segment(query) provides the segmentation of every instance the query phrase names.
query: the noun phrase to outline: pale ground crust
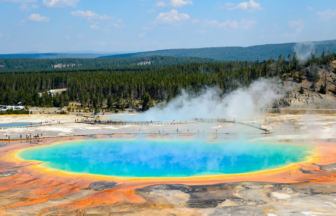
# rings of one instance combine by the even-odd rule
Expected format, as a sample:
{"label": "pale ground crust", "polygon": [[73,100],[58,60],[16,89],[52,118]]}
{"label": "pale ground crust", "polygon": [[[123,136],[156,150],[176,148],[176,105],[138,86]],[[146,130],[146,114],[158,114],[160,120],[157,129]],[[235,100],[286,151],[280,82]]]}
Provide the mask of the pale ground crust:
{"label": "pale ground crust", "polygon": [[[6,134],[15,136],[19,133],[42,133],[47,137],[59,137],[45,139],[41,142],[34,141],[0,142],[0,215],[138,215],[265,215],[270,216],[279,215],[335,215],[336,207],[336,137],[335,130],[336,116],[330,115],[263,115],[245,122],[258,124],[272,128],[276,133],[267,135],[257,130],[232,124],[206,124],[159,126],[150,125],[144,126],[115,126],[87,125],[75,123],[60,125],[25,128],[6,129],[0,131],[0,137]],[[218,178],[182,179],[122,179],[100,176],[69,174],[54,170],[41,169],[38,162],[16,160],[15,153],[21,149],[51,144],[56,142],[80,139],[119,139],[123,138],[136,139],[139,135],[150,139],[199,138],[211,140],[222,139],[238,139],[243,137],[250,140],[273,141],[317,146],[316,155],[312,160],[282,169],[259,173],[251,173],[246,175],[220,176]],[[15,120],[22,122],[27,119],[9,116],[5,123]],[[168,131],[163,135],[158,133],[159,129]],[[176,134],[176,127],[182,130],[182,134]],[[55,116],[44,117],[47,121]],[[59,138],[63,136],[70,136],[67,138]],[[190,134],[185,133],[189,128]]]}

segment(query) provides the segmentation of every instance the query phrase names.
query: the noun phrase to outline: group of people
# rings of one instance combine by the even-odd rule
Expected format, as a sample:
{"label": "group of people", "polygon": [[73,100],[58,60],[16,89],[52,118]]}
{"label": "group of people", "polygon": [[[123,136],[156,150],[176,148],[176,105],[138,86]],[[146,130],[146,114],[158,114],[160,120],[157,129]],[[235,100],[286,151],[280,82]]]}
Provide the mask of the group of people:
{"label": "group of people", "polygon": [[[42,132],[41,134],[35,134],[35,136],[33,138],[42,138],[43,136]],[[32,134],[26,134],[26,139],[31,139],[32,137]],[[6,137],[9,141],[10,140],[10,136],[8,135],[6,135]],[[20,133],[20,139],[24,138],[23,137],[22,133],[21,135]]]}
{"label": "group of people", "polygon": [[[30,134],[26,134],[26,139],[31,139],[32,137],[32,136],[31,132]],[[39,134],[35,134],[35,136],[33,138],[39,138],[43,136],[42,132],[39,136]],[[20,135],[20,139],[22,139],[22,135]]]}

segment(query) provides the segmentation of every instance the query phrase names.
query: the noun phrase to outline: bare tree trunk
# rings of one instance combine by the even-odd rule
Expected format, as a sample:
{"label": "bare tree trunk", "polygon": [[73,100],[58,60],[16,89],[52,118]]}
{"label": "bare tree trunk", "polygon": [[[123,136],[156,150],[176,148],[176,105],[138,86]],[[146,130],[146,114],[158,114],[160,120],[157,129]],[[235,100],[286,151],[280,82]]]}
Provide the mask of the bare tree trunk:
{"label": "bare tree trunk", "polygon": [[325,72],[325,87],[327,90],[327,72]]}

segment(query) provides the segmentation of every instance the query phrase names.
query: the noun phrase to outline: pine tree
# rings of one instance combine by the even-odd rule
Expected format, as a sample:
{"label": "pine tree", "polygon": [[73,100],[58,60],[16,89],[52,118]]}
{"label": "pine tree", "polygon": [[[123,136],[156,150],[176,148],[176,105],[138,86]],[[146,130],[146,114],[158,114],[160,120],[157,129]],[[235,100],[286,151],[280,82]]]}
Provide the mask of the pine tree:
{"label": "pine tree", "polygon": [[142,106],[143,111],[149,110],[152,106],[153,108],[153,101],[151,97],[148,93],[145,93],[143,97]]}
{"label": "pine tree", "polygon": [[302,94],[304,94],[304,88],[301,86],[299,93]]}
{"label": "pine tree", "polygon": [[323,85],[321,85],[319,93],[320,92],[322,94],[326,94],[327,91],[325,86]]}
{"label": "pine tree", "polygon": [[112,109],[113,107],[113,95],[110,95],[107,100],[107,104],[108,108]]}

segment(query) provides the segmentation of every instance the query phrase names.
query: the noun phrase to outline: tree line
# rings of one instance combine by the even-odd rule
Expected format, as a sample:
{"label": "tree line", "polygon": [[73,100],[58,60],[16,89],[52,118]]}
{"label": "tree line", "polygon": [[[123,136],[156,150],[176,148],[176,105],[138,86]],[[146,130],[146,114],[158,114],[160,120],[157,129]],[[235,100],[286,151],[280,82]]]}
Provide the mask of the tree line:
{"label": "tree line", "polygon": [[216,60],[203,58],[193,57],[183,57],[183,58],[167,56],[150,56],[148,57],[122,58],[116,59],[87,59],[69,58],[47,59],[18,58],[0,58],[0,71],[6,72],[10,71],[45,70],[52,70],[56,69],[61,70],[65,68],[69,70],[73,69],[90,68],[103,68],[114,69],[119,67],[128,65],[131,68],[136,68],[142,65],[146,68],[151,68],[166,67],[170,65],[183,64],[195,62],[219,62]]}
{"label": "tree line", "polygon": [[[253,81],[262,77],[266,78],[271,77],[279,77],[284,80],[291,76],[299,82],[305,67],[310,67],[314,65],[327,65],[336,58],[336,54],[326,53],[317,57],[313,52],[311,58],[304,63],[300,63],[296,55],[280,56],[276,59],[269,59],[268,61],[258,62],[238,61],[210,63],[197,63],[179,64],[168,67],[150,68],[146,68],[139,66],[132,68],[128,66],[110,69],[106,68],[74,70],[69,70],[65,69],[58,71],[49,70],[24,72],[12,72],[0,73],[0,104],[7,105],[11,105],[20,102],[27,106],[60,107],[67,106],[70,101],[76,101],[81,103],[83,107],[97,108],[106,106],[110,109],[123,109],[129,107],[141,107],[146,110],[153,104],[153,100],[160,101],[169,101],[181,93],[182,89],[194,93],[200,92],[206,86],[211,87],[216,86],[220,88],[223,94],[227,93],[241,87],[247,86]],[[67,92],[53,97],[46,92],[51,89],[59,89],[61,88],[67,88]],[[41,98],[38,93],[43,93]]]}

